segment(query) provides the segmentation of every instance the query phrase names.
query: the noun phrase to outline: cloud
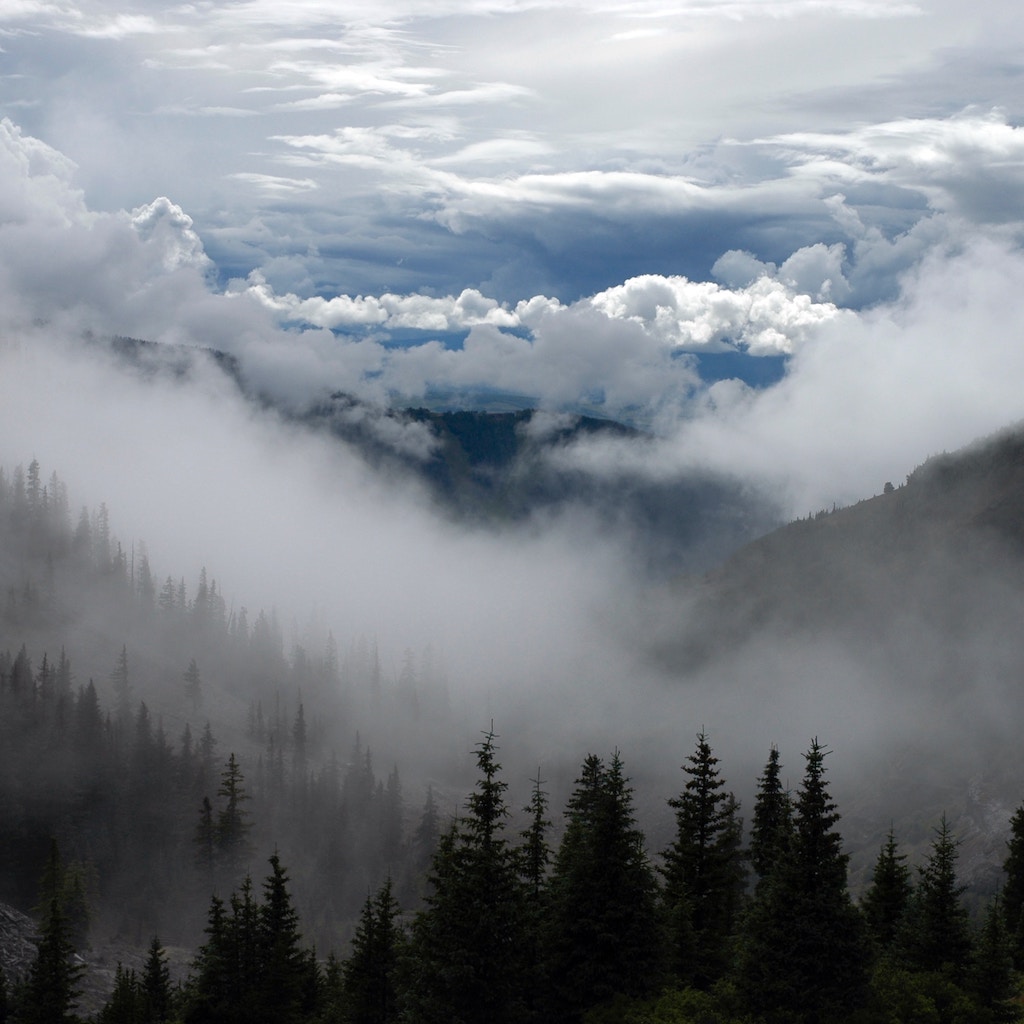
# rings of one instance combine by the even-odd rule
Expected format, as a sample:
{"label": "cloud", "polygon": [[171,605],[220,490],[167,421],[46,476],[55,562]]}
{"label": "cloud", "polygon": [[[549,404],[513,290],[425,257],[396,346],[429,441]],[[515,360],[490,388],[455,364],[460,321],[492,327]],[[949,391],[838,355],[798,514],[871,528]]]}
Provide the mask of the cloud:
{"label": "cloud", "polygon": [[191,267],[204,271],[210,268],[211,264],[203,249],[202,243],[194,229],[192,219],[178,206],[165,197],[161,197],[132,211],[131,224],[145,245],[161,250],[163,270],[172,271],[182,267]]}

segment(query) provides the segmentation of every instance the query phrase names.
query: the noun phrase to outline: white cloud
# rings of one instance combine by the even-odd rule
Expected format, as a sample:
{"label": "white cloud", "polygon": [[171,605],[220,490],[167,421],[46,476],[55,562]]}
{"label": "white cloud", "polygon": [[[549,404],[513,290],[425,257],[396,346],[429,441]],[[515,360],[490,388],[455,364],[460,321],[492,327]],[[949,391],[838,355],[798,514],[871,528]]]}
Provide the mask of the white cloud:
{"label": "white cloud", "polygon": [[211,262],[204,252],[202,243],[194,229],[192,219],[180,207],[165,197],[161,197],[132,211],[131,219],[132,225],[142,240],[161,252],[163,269],[170,272],[185,266],[205,271],[211,268]]}

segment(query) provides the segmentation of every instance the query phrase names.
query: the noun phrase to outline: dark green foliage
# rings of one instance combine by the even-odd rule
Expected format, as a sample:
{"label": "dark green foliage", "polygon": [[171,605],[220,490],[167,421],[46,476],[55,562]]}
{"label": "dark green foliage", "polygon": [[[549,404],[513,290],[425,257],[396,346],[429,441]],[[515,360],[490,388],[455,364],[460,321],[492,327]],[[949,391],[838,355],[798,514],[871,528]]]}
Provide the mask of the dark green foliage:
{"label": "dark green foliage", "polygon": [[966,986],[973,996],[978,1007],[977,1024],[1006,1024],[1021,1020],[1022,1014],[1018,984],[1013,972],[1013,948],[1003,913],[1002,900],[997,896],[988,906],[982,926],[976,936]]}
{"label": "dark green foliage", "polygon": [[662,938],[656,901],[656,881],[645,852],[643,835],[635,826],[631,794],[620,757],[616,752],[607,766],[595,755],[587,756],[566,811],[568,821],[549,882],[549,904],[544,932],[545,957],[551,986],[550,1019],[578,1021],[586,1010],[619,995],[642,997],[657,989],[662,979]]}
{"label": "dark green foliage", "polygon": [[781,779],[781,767],[778,748],[773,745],[763,774],[759,778],[754,807],[749,848],[749,859],[759,881],[768,876],[772,869],[789,848],[792,832],[792,806],[789,794],[783,787]]}
{"label": "dark green foliage", "polygon": [[965,888],[958,883],[956,870],[958,841],[954,838],[947,820],[943,814],[926,864],[918,869],[919,876],[898,936],[899,957],[909,968],[921,972],[941,972],[958,983],[964,979],[970,962],[972,947],[967,911],[961,898]]}
{"label": "dark green foliage", "polygon": [[172,1001],[169,973],[164,952],[158,939],[154,937],[149,948],[149,952],[141,977],[132,969],[125,969],[121,964],[117,965],[113,990],[97,1019],[97,1024],[164,1024],[171,1019]]}
{"label": "dark green foliage", "polygon": [[142,1024],[146,1021],[144,993],[134,970],[125,968],[119,963],[116,969],[113,990],[97,1019],[97,1024]]}
{"label": "dark green foliage", "polygon": [[443,836],[433,862],[426,905],[414,921],[406,970],[404,1019],[449,1024],[474,1024],[480,1020],[495,1024],[522,1019],[524,994],[522,901],[516,859],[504,835],[506,783],[499,778],[494,732],[488,732],[477,749],[478,783],[467,802],[467,815]]}
{"label": "dark green foliage", "polygon": [[223,771],[218,795],[224,801],[217,818],[215,834],[218,860],[232,876],[241,869],[251,850],[248,837],[251,825],[243,804],[249,799],[243,785],[244,779],[235,755],[231,753]]}
{"label": "dark green foliage", "polygon": [[368,896],[353,940],[351,953],[342,966],[342,1005],[346,1024],[387,1024],[398,1019],[397,996],[397,966],[402,946],[402,934],[397,922],[399,908],[392,894],[392,883],[389,877],[375,896]]}
{"label": "dark green foliage", "polygon": [[81,965],[74,963],[74,949],[70,941],[67,924],[57,898],[51,898],[44,921],[36,957],[31,966],[19,1000],[18,1019],[21,1024],[74,1024],[78,1019],[74,1011],[82,970]]}
{"label": "dark green foliage", "polygon": [[213,896],[206,930],[207,940],[197,955],[185,997],[183,1018],[187,1024],[287,1024],[302,1021],[316,978],[316,962],[302,949],[297,916],[287,886],[288,878],[276,854],[270,858],[271,872],[263,884],[262,900],[257,903],[248,877],[231,897],[227,908],[221,899]]}
{"label": "dark green foliage", "polygon": [[894,831],[891,825],[886,841],[881,848],[873,872],[871,883],[861,902],[861,906],[871,939],[880,953],[887,953],[891,951],[908,906],[912,891],[909,868],[905,865],[906,855],[899,853]]}
{"label": "dark green foliage", "polygon": [[689,778],[680,796],[668,801],[676,812],[676,838],[664,855],[664,904],[668,922],[671,969],[678,982],[705,989],[722,975],[730,959],[731,943],[741,907],[745,876],[741,847],[742,822],[737,815],[738,806],[732,794],[726,791],[704,731],[697,735],[697,749],[682,768]]}
{"label": "dark green foliage", "polygon": [[169,970],[165,952],[158,938],[154,936],[151,941],[141,980],[141,985],[145,1001],[146,1020],[147,1024],[162,1024],[170,1019],[172,1008],[172,993]]}
{"label": "dark green foliage", "polygon": [[534,781],[530,803],[524,810],[529,816],[529,827],[520,833],[522,843],[518,851],[520,874],[527,888],[528,899],[539,904],[551,857],[551,852],[547,840],[547,831],[552,824],[547,817],[547,797],[539,771]]}
{"label": "dark green foliage", "polygon": [[1012,817],[1010,823],[1010,837],[1007,843],[1008,853],[1003,865],[1006,877],[1002,893],[1004,915],[1012,941],[1015,967],[1019,970],[1024,968],[1024,805],[1020,805]]}
{"label": "dark green foliage", "polygon": [[258,916],[256,950],[259,1006],[259,1019],[285,1024],[298,1020],[299,1012],[309,978],[309,964],[301,945],[298,914],[295,910],[287,886],[288,878],[276,853],[270,858],[271,872],[263,884],[263,897]]}
{"label": "dark green foliage", "polygon": [[767,1020],[820,1024],[855,1010],[865,999],[867,955],[863,921],[850,900],[846,885],[847,856],[841,850],[842,839],[835,827],[839,817],[824,780],[826,752],[815,739],[807,755],[805,775],[795,802],[794,834],[791,850],[761,883],[747,918],[735,979],[750,1012]]}
{"label": "dark green foliage", "polygon": [[183,674],[184,688],[184,695],[192,710],[193,714],[197,713],[202,704],[203,697],[202,692],[202,682],[200,672],[195,658],[192,658],[187,669]]}

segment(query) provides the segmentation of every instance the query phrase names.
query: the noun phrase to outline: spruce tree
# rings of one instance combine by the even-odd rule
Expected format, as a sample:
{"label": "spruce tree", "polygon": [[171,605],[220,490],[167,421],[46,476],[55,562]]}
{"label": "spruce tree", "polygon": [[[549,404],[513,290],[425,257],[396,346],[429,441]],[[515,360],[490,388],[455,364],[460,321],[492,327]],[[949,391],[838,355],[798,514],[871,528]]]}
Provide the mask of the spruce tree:
{"label": "spruce tree", "polygon": [[146,1024],[143,994],[134,969],[125,969],[120,962],[116,965],[113,989],[97,1018],[97,1024]]}
{"label": "spruce tree", "polygon": [[1016,811],[1010,821],[1010,837],[1007,843],[1007,856],[1003,864],[1006,877],[1002,892],[1003,911],[1013,946],[1014,964],[1018,970],[1024,969],[1024,803]]}
{"label": "spruce tree", "polygon": [[759,882],[768,876],[773,868],[788,850],[792,832],[792,806],[789,793],[783,788],[778,748],[773,744],[763,774],[759,777],[754,807],[749,848],[749,859]]}
{"label": "spruce tree", "polygon": [[912,891],[909,868],[905,865],[906,855],[900,853],[891,825],[886,840],[881,848],[873,871],[871,884],[865,893],[861,905],[870,936],[877,951],[884,954],[891,951],[908,906]]}
{"label": "spruce tree", "polygon": [[145,1024],[163,1024],[170,1019],[172,1010],[172,994],[169,970],[165,952],[158,937],[154,936],[150,944],[140,983],[145,1001]]}
{"label": "spruce tree", "polygon": [[587,756],[566,810],[568,820],[549,881],[544,947],[547,972],[551,982],[547,1020],[578,1021],[587,1010],[620,995],[638,999],[657,989],[662,979],[662,938],[656,901],[656,880],[645,851],[644,837],[636,826],[630,788],[617,751],[607,766],[595,755]]}
{"label": "spruce tree", "polygon": [[676,812],[676,838],[664,855],[664,904],[669,925],[671,968],[678,982],[705,989],[720,977],[730,959],[730,944],[740,910],[745,875],[740,846],[742,825],[736,814],[738,806],[732,794],[726,791],[705,732],[697,735],[697,747],[682,769],[690,777],[679,797],[668,800]]}
{"label": "spruce tree", "polygon": [[271,873],[264,882],[262,902],[259,909],[257,927],[257,969],[260,1019],[277,1024],[291,1024],[298,1021],[308,975],[308,963],[301,945],[298,916],[288,890],[288,877],[276,852],[270,859]]}
{"label": "spruce tree", "polygon": [[750,1012],[767,1020],[821,1024],[851,1013],[863,1002],[866,991],[867,953],[863,922],[847,891],[847,857],[842,851],[842,838],[835,826],[840,819],[825,782],[824,749],[815,738],[807,755],[804,779],[796,798],[792,846],[788,855],[777,863],[758,889],[747,919],[735,979]]}
{"label": "spruce tree", "polygon": [[958,842],[953,835],[947,819],[943,813],[926,864],[918,869],[919,875],[898,939],[901,958],[912,970],[942,973],[955,982],[961,982],[966,975],[970,961],[972,944],[967,911],[962,899],[965,888],[957,881]]}
{"label": "spruce tree", "polygon": [[486,1021],[490,1024],[518,1021],[523,1017],[523,957],[521,892],[516,859],[503,832],[508,812],[504,796],[507,785],[499,776],[500,766],[496,759],[495,735],[492,729],[477,748],[478,785],[467,801],[465,818],[453,824],[438,846],[429,880],[431,890],[425,899],[426,906],[414,920],[406,971],[404,1016],[410,1021],[434,1024],[470,1024]]}
{"label": "spruce tree", "polygon": [[223,797],[224,803],[219,812],[216,825],[216,842],[218,859],[230,874],[236,874],[244,864],[250,852],[248,836],[251,826],[243,804],[249,799],[243,785],[244,779],[235,755],[231,753],[223,771],[218,796]]}
{"label": "spruce tree", "polygon": [[341,967],[345,1024],[390,1024],[398,1019],[396,980],[402,937],[397,921],[399,909],[392,893],[392,883],[389,877],[376,894],[367,897],[355,933],[350,954]]}
{"label": "spruce tree", "polygon": [[19,1001],[18,1019],[23,1024],[75,1024],[78,1020],[74,1010],[79,991],[79,984],[83,966],[74,962],[74,949],[69,939],[67,925],[57,898],[52,897],[45,916],[36,956],[32,964]]}
{"label": "spruce tree", "polygon": [[1018,985],[1014,976],[1012,943],[1003,912],[1002,899],[997,895],[990,903],[976,938],[967,978],[967,987],[978,1005],[977,1024],[1009,1024],[1022,1019]]}

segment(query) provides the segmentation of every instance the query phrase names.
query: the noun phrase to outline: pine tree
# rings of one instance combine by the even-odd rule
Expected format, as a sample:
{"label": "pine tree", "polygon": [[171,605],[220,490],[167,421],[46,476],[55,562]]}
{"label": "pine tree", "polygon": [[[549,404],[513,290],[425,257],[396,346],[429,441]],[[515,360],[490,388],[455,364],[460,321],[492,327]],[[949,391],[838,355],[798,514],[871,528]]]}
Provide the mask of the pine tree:
{"label": "pine tree", "polygon": [[515,858],[503,833],[507,811],[504,796],[507,784],[500,778],[493,729],[477,747],[478,784],[467,800],[467,815],[443,837],[433,861],[426,907],[415,918],[407,967],[405,1016],[412,1022],[487,1022],[495,1024],[520,1020],[523,1014],[523,954],[521,896]]}
{"label": "pine tree", "polygon": [[881,848],[874,869],[870,886],[865,893],[861,903],[870,936],[879,952],[885,953],[892,950],[898,931],[908,906],[912,891],[909,868],[905,865],[906,855],[899,853],[894,831],[891,825],[886,840]]}
{"label": "pine tree", "polygon": [[529,804],[523,810],[529,817],[529,826],[519,834],[522,842],[517,851],[518,868],[523,888],[524,938],[524,963],[526,975],[526,1014],[528,1020],[543,1020],[544,998],[546,982],[542,950],[542,931],[547,905],[546,881],[551,858],[547,835],[551,822],[547,816],[548,799],[538,767]]}
{"label": "pine tree", "polygon": [[1010,822],[1010,837],[1007,843],[1008,853],[1003,865],[1006,878],[1003,889],[1002,901],[1004,915],[1012,941],[1015,968],[1024,970],[1024,803],[1016,811]]}
{"label": "pine tree", "polygon": [[741,824],[737,817],[737,805],[733,794],[726,792],[705,732],[697,735],[697,749],[682,768],[690,777],[679,797],[668,800],[676,812],[676,839],[664,854],[665,887],[663,899],[669,923],[672,970],[679,981],[705,990],[721,976],[729,959],[730,943],[740,910],[745,878],[740,848]]}
{"label": "pine tree", "polygon": [[216,832],[218,858],[230,873],[238,873],[250,852],[248,836],[251,826],[243,805],[248,799],[243,785],[244,779],[235,755],[231,753],[223,771],[218,795],[225,801],[218,814]]}
{"label": "pine tree", "polygon": [[67,934],[67,925],[57,898],[53,896],[47,909],[36,956],[31,966],[19,1003],[18,1019],[23,1024],[76,1024],[78,1019],[73,1009],[79,993],[79,984],[83,966],[74,962],[74,949]]}
{"label": "pine tree", "polygon": [[276,853],[270,858],[271,874],[265,879],[257,926],[259,1007],[260,1019],[277,1024],[287,1024],[298,1020],[308,972],[308,964],[301,946],[299,919],[287,887],[288,877]]}
{"label": "pine tree", "polygon": [[145,1024],[163,1024],[171,1018],[172,1008],[172,995],[170,973],[165,952],[158,938],[155,935],[151,941],[140,984],[145,1003]]}
{"label": "pine tree", "polygon": [[617,751],[607,766],[595,754],[586,757],[566,811],[568,820],[548,884],[548,911],[544,934],[544,953],[551,988],[547,1019],[576,1022],[585,1011],[618,995],[636,998],[652,993],[661,982],[661,938],[656,900],[656,883],[633,812],[632,793]]}
{"label": "pine tree", "polygon": [[367,896],[354,937],[351,952],[341,967],[343,1000],[346,1024],[388,1024],[398,1019],[396,979],[402,938],[398,922],[399,907],[392,894],[392,884],[389,876],[375,896]]}
{"label": "pine tree", "polygon": [[815,738],[807,755],[804,779],[795,802],[794,832],[791,849],[760,884],[746,920],[735,979],[750,1012],[767,1020],[821,1024],[850,1013],[862,1003],[866,993],[867,953],[863,922],[848,893],[846,874],[847,856],[842,853],[842,839],[836,827],[839,817],[824,779],[826,751]]}
{"label": "pine tree", "polygon": [[144,998],[134,969],[126,969],[119,962],[116,967],[113,989],[97,1018],[97,1024],[146,1024]]}
{"label": "pine tree", "polygon": [[919,875],[898,939],[901,958],[912,970],[943,973],[953,981],[960,982],[965,977],[970,961],[972,946],[967,910],[961,898],[966,888],[958,883],[956,871],[958,842],[953,835],[945,814],[942,815],[927,863],[918,869]]}
{"label": "pine tree", "polygon": [[1021,1020],[1022,1014],[1013,966],[1013,951],[1011,939],[1004,916],[1001,898],[997,895],[989,904],[980,930],[977,936],[967,978],[967,986],[979,1006],[978,1024],[1007,1024]]}
{"label": "pine tree", "polygon": [[778,748],[772,745],[764,772],[758,779],[758,787],[755,799],[749,849],[749,858],[759,881],[767,877],[789,847],[792,831],[792,806],[789,794],[781,784],[781,767]]}
{"label": "pine tree", "polygon": [[202,682],[196,659],[192,658],[187,669],[183,674],[185,696],[191,705],[193,714],[197,713],[202,704]]}

